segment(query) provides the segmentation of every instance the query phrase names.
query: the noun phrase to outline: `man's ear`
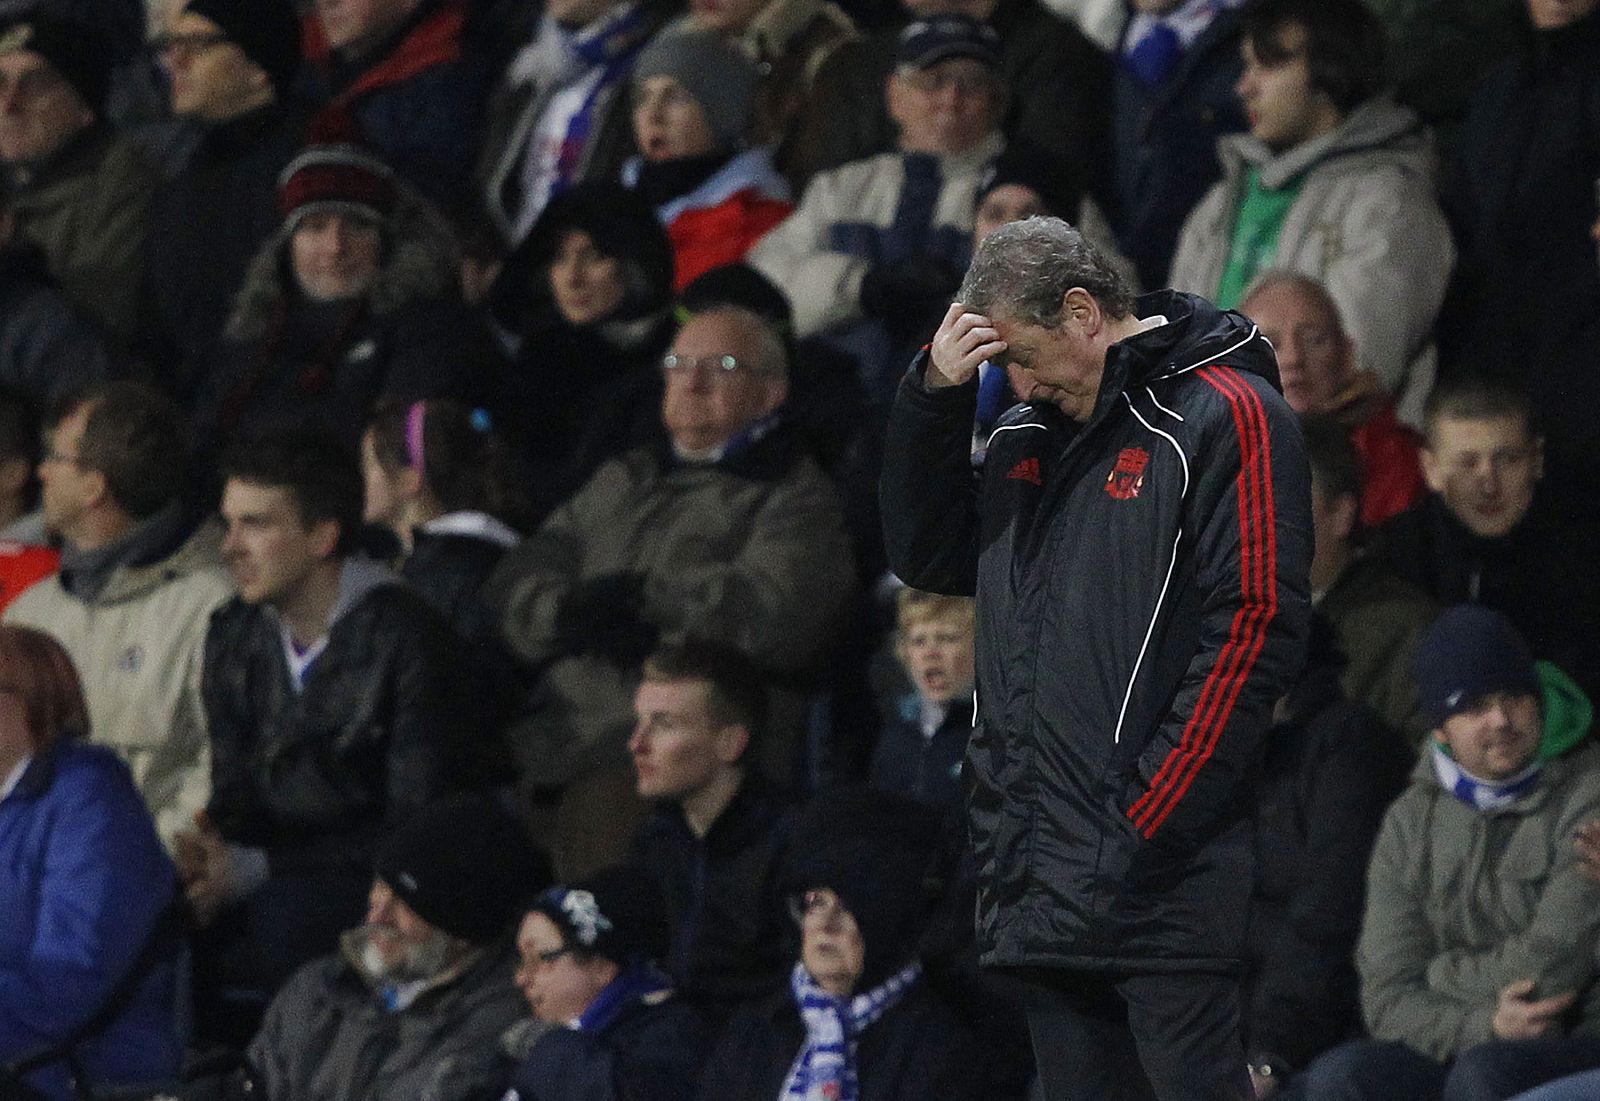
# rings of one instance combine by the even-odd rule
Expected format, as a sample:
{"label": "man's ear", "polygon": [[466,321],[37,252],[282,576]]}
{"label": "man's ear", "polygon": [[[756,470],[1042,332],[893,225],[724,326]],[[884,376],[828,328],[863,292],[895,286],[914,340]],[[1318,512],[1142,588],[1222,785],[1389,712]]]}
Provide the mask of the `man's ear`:
{"label": "man's ear", "polygon": [[1438,458],[1432,451],[1430,446],[1426,440],[1419,450],[1419,460],[1424,479],[1431,491],[1442,494],[1445,486],[1445,472],[1442,464]]}
{"label": "man's ear", "polygon": [[19,496],[25,489],[32,475],[33,466],[22,456],[13,456],[0,461],[0,493],[10,497]]}
{"label": "man's ear", "polygon": [[1098,303],[1088,291],[1080,287],[1074,287],[1066,292],[1063,297],[1062,320],[1063,327],[1070,326],[1086,337],[1091,337],[1100,331],[1103,321],[1103,316]]}
{"label": "man's ear", "polygon": [[341,531],[338,521],[331,519],[324,519],[313,524],[310,529],[317,558],[332,558],[336,556],[339,547]]}
{"label": "man's ear", "polygon": [[721,763],[731,765],[739,763],[748,749],[750,742],[750,733],[748,727],[741,723],[723,725],[718,730],[716,736],[716,756]]}

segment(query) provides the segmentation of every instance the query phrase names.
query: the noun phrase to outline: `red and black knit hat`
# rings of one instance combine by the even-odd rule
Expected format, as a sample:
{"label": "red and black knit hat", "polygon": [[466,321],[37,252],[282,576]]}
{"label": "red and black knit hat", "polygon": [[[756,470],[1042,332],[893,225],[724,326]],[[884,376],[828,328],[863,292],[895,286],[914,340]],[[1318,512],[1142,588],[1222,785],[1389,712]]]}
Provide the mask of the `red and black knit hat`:
{"label": "red and black knit hat", "polygon": [[385,225],[395,204],[396,192],[393,171],[374,154],[360,145],[351,134],[336,126],[323,126],[313,130],[313,142],[284,168],[278,179],[279,207],[291,233],[303,218],[314,212],[339,211]]}

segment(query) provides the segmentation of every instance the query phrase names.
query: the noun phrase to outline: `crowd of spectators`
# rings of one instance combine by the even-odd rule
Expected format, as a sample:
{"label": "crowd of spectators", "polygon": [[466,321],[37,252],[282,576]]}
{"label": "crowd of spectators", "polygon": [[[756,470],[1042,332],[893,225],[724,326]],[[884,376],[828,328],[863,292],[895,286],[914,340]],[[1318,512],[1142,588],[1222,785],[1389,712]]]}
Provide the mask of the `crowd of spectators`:
{"label": "crowd of spectators", "polygon": [[[0,0],[0,913],[0,1096],[563,1101],[857,1101],[1028,1097],[1027,983],[978,959],[962,768],[975,722],[973,600],[908,588],[887,571],[875,500],[887,412],[908,362],[939,326],[977,244],[1004,222],[1061,216],[1134,286],[1199,293],[1268,337],[1310,460],[1313,626],[1302,670],[1275,707],[1266,756],[1238,788],[1255,809],[1241,1019],[1255,1097],[1569,1100],[1600,1093],[1600,757],[1589,731],[1600,683],[1600,583],[1585,550],[1600,539],[1600,471],[1585,414],[1600,394],[1600,0],[244,0]],[[974,467],[1026,379],[985,364],[972,434]],[[1137,496],[1132,469],[1104,491]]]}

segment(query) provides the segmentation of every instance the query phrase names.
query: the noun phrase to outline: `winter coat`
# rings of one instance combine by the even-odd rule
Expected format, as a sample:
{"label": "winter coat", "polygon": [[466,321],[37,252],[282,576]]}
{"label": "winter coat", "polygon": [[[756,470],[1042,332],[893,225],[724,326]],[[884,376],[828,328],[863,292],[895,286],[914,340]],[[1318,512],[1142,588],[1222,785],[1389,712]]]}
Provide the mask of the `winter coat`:
{"label": "winter coat", "polygon": [[91,737],[115,750],[127,764],[163,839],[170,844],[174,832],[190,828],[211,794],[210,751],[201,687],[205,641],[211,614],[233,595],[234,585],[219,560],[220,529],[211,523],[195,529],[183,543],[155,562],[117,567],[97,597],[87,602],[65,590],[58,574],[41,581],[17,598],[5,612],[6,624],[44,629],[62,643],[79,673],[90,717]]}
{"label": "winter coat", "polygon": [[144,253],[144,289],[149,303],[143,318],[144,343],[168,388],[185,403],[195,400],[194,388],[205,357],[219,337],[252,259],[282,223],[277,204],[277,176],[303,145],[304,120],[297,110],[273,104],[206,129],[185,167],[156,193]]}
{"label": "winter coat", "polygon": [[[127,770],[110,749],[69,739],[34,757],[14,789],[0,801],[0,894],[6,918],[0,922],[0,1065],[59,1044],[106,1005],[120,979],[139,958],[160,924],[177,888],[175,876]],[[176,1078],[183,1050],[178,1028],[175,954],[159,955],[124,1007],[103,1031],[77,1048],[90,1088],[162,1084]],[[75,1097],[65,1065],[53,1064],[27,1079],[53,1101]]]}
{"label": "winter coat", "polygon": [[212,739],[213,787],[208,816],[228,841],[266,849],[274,876],[298,872],[334,872],[364,889],[370,878],[375,845],[389,827],[443,794],[456,780],[470,733],[461,723],[468,710],[458,698],[454,644],[445,624],[423,599],[368,562],[346,560],[326,646],[297,686],[288,666],[280,621],[270,609],[235,599],[214,613],[205,648],[203,695]]}
{"label": "winter coat", "polygon": [[971,700],[958,697],[949,703],[944,718],[930,736],[924,734],[921,723],[922,699],[914,691],[902,697],[893,720],[885,724],[873,754],[870,769],[870,782],[873,789],[906,798],[941,811],[961,811],[963,796],[960,773],[973,723]]}
{"label": "winter coat", "polygon": [[[943,1101],[972,1101],[987,1096],[983,1056],[975,1039],[955,1015],[922,981],[915,984],[900,1002],[859,1035],[856,1057],[860,1101],[916,1101],[936,1097]],[[786,989],[739,1013],[728,1023],[700,1078],[700,1101],[779,1101],[794,1061],[805,1043],[805,1030],[791,992]]]}
{"label": "winter coat", "polygon": [[13,193],[9,202],[21,237],[43,248],[50,270],[68,297],[122,340],[130,340],[138,329],[141,262],[151,202],[160,177],[138,143],[96,125],[78,136],[38,167],[11,166],[8,170]]}
{"label": "winter coat", "polygon": [[[1002,81],[1010,98],[1000,127],[1008,142],[1032,143],[1085,181],[1094,178],[1106,162],[1111,68],[1105,56],[1073,25],[1034,0],[1000,0],[988,20],[998,36]],[[817,109],[828,126],[821,142],[821,168],[830,168],[895,148],[896,128],[888,113],[883,84],[894,68],[897,39],[904,28],[903,13],[896,11],[896,22],[881,28],[864,41],[844,47],[837,61],[820,76]]]}
{"label": "winter coat", "polygon": [[0,249],[0,385],[25,395],[37,411],[47,410],[57,398],[69,391],[111,378],[117,366],[101,328],[65,295],[48,271],[42,251],[29,243]]}
{"label": "winter coat", "polygon": [[653,875],[666,906],[672,944],[663,963],[683,996],[714,1026],[720,1026],[738,1006],[764,997],[780,987],[793,961],[792,924],[786,906],[783,872],[793,828],[793,812],[771,787],[752,774],[702,838],[693,834],[678,804],[658,802],[641,825],[634,842],[633,862]]}
{"label": "winter coat", "polygon": [[1376,533],[1374,551],[1382,556],[1390,569],[1444,606],[1465,602],[1481,603],[1506,614],[1528,642],[1535,656],[1556,664],[1593,698],[1600,692],[1600,618],[1574,610],[1600,608],[1600,576],[1593,567],[1590,548],[1600,543],[1600,523],[1570,514],[1566,505],[1537,490],[1529,513],[1508,535],[1487,539],[1476,536],[1457,521],[1439,496],[1432,493],[1423,503],[1391,520]]}
{"label": "winter coat", "polygon": [[284,225],[257,252],[236,298],[221,346],[215,350],[200,384],[200,437],[210,447],[286,424],[320,423],[355,444],[378,398],[452,398],[474,407],[481,398],[494,353],[485,332],[460,301],[456,250],[449,228],[413,194],[404,191],[392,218],[381,266],[369,290],[362,298],[339,303],[313,303],[301,295],[289,265],[289,233]]}
{"label": "winter coat", "polygon": [[359,59],[344,60],[331,52],[319,19],[314,12],[305,20],[305,55],[313,70],[321,75],[332,105],[353,115],[362,136],[396,172],[447,212],[461,208],[470,189],[472,165],[480,147],[482,120],[492,75],[463,41],[469,6],[466,0],[423,0],[390,38]]}
{"label": "winter coat", "polygon": [[[525,779],[556,786],[604,769],[632,767],[625,745],[634,722],[632,701],[639,675],[588,653],[573,654],[557,629],[563,602],[580,584],[605,575],[634,572],[643,578],[643,617],[665,633],[715,639],[736,647],[754,661],[792,681],[816,670],[833,641],[852,590],[854,575],[837,493],[820,470],[798,450],[793,434],[781,427],[716,463],[685,463],[673,459],[665,447],[635,450],[607,463],[530,538],[507,555],[490,581],[490,597],[502,611],[502,631],[519,658],[543,671],[543,692],[511,736]],[[777,779],[793,773],[795,698],[787,692],[788,725],[779,725],[758,749],[759,764]]]}
{"label": "winter coat", "polygon": [[1317,598],[1317,608],[1333,627],[1337,643],[1347,662],[1340,681],[1344,695],[1373,709],[1392,731],[1414,746],[1428,734],[1428,728],[1419,715],[1417,689],[1410,669],[1418,638],[1442,608],[1431,596],[1397,574],[1378,556],[1365,553],[1352,561],[1329,589]]}
{"label": "winter coat", "polygon": [[[862,316],[860,301],[862,279],[868,269],[888,258],[884,254],[904,188],[906,154],[889,153],[850,163],[814,177],[793,214],[764,237],[748,254],[748,262],[784,291],[793,309],[796,335],[804,337]],[[980,174],[1000,151],[1003,139],[993,133],[968,150],[939,158],[940,190],[923,250],[947,260],[958,273],[969,257],[975,195]]]}
{"label": "winter coat", "polygon": [[[1432,1058],[1445,1061],[1467,1047],[1490,1041],[1499,991],[1514,981],[1533,978],[1541,997],[1574,991],[1580,996],[1572,1015],[1584,1031],[1600,1031],[1600,992],[1594,982],[1600,923],[1600,888],[1577,870],[1572,844],[1574,829],[1600,815],[1600,750],[1591,742],[1546,763],[1536,788],[1509,807],[1485,814],[1441,787],[1428,754],[1419,761],[1408,789],[1386,814],[1368,874],[1366,911],[1355,959],[1360,976],[1363,1018],[1373,1038],[1399,1041]],[[1544,731],[1581,734],[1569,681],[1566,689],[1545,692]]]}
{"label": "winter coat", "polygon": [[1366,706],[1343,698],[1337,664],[1310,669],[1287,697],[1285,715],[1270,729],[1255,815],[1256,867],[1247,941],[1249,962],[1244,991],[1244,1034],[1253,1061],[1273,1061],[1304,1068],[1314,1056],[1352,1036],[1359,1023],[1357,980],[1351,956],[1360,929],[1366,869],[1384,812],[1405,785],[1413,759]]}
{"label": "winter coat", "polygon": [[1275,389],[1271,347],[1248,320],[1192,296],[1163,292],[1138,299],[1137,316],[1168,321],[1111,346],[1095,410],[1080,428],[1051,406],[1019,406],[996,428],[977,479],[968,454],[978,383],[929,390],[919,361],[903,382],[890,418],[881,495],[890,566],[909,586],[977,597],[977,723],[966,757],[969,821],[979,872],[978,943],[989,966],[1089,969],[1117,973],[1236,969],[1241,957],[1251,869],[1250,789],[1274,705],[1299,667],[1309,613],[1310,512],[1308,467],[1295,417]]}
{"label": "winter coat", "polygon": [[1208,296],[1216,294],[1230,253],[1237,213],[1249,167],[1257,168],[1264,188],[1300,187],[1281,225],[1273,267],[1297,272],[1321,281],[1335,301],[1363,369],[1370,370],[1398,401],[1402,419],[1418,424],[1422,401],[1433,382],[1432,328],[1443,299],[1455,253],[1448,226],[1435,198],[1435,169],[1431,138],[1414,112],[1380,97],[1356,107],[1335,130],[1276,154],[1251,135],[1226,136],[1217,143],[1223,176],[1185,220],[1168,280],[1174,288]]}
{"label": "winter coat", "polygon": [[[769,150],[755,147],[736,154],[697,187],[657,208],[658,215],[667,229],[675,257],[674,289],[679,292],[697,277],[710,269],[742,260],[749,249],[794,209],[788,183],[779,175]],[[625,164],[621,175],[625,186],[636,187],[643,165],[642,158],[635,157]]]}
{"label": "winter coat", "polygon": [[388,1011],[360,961],[360,930],[347,934],[342,952],[307,963],[275,996],[246,1055],[266,1096],[275,1101],[352,1101],[386,1099],[416,1101],[475,1101],[492,1095],[504,1073],[496,1042],[500,1033],[526,1014],[526,1004],[513,982],[514,956],[503,944],[482,948],[435,979],[404,1010]]}
{"label": "winter coat", "polygon": [[1239,14],[1229,7],[1219,11],[1164,82],[1154,88],[1144,85],[1127,64],[1115,65],[1112,90],[1111,137],[1112,184],[1107,212],[1123,252],[1133,261],[1142,287],[1156,288],[1168,286],[1168,271],[1184,220],[1221,174],[1216,147],[1218,137],[1246,129],[1247,123],[1235,90],[1241,71]]}
{"label": "winter coat", "polygon": [[689,1006],[671,996],[664,999],[648,997],[628,1005],[611,1024],[598,1033],[556,1027],[541,1035],[513,1077],[513,1085],[501,1101],[692,1101],[695,1078],[708,1045],[704,1026]]}

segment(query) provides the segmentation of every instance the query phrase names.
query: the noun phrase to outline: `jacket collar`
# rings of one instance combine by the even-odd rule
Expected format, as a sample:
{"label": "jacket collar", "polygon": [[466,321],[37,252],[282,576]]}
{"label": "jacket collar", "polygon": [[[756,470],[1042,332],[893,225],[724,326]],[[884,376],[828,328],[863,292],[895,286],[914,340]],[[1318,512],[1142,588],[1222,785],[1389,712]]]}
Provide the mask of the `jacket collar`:
{"label": "jacket collar", "polygon": [[1332,131],[1277,153],[1249,133],[1231,134],[1218,139],[1218,157],[1231,173],[1244,163],[1259,169],[1262,187],[1280,189],[1315,168],[1339,160],[1379,151],[1414,162],[1418,167],[1431,173],[1434,163],[1431,134],[1414,110],[1382,95],[1359,105]]}
{"label": "jacket collar", "polygon": [[[768,834],[780,812],[780,804],[770,784],[754,769],[747,769],[744,780],[733,798],[700,841],[708,852],[719,855],[738,851]],[[678,803],[663,801],[656,804],[656,813],[669,830],[689,838],[694,836]]]}

